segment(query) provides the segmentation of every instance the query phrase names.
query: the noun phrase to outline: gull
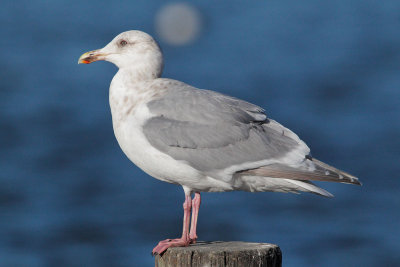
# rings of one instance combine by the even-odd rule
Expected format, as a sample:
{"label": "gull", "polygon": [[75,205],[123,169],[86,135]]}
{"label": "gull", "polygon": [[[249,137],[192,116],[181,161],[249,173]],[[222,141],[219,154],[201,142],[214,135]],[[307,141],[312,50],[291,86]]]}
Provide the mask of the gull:
{"label": "gull", "polygon": [[311,181],[326,181],[362,185],[356,177],[322,162],[311,156],[309,147],[293,132],[267,116],[264,109],[258,106],[234,97],[208,90],[199,89],[177,80],[161,78],[163,67],[163,54],[157,42],[149,35],[141,31],[134,30],[121,33],[103,48],[85,53],[80,57],[78,63],[88,64],[102,59],[116,65],[118,70],[111,82],[109,92],[109,101],[111,109],[113,129],[119,145],[127,157],[147,174],[162,181],[182,186],[185,194],[182,237],[160,241],[152,251],[153,255],[165,252],[169,247],[186,246],[196,242],[197,238],[196,228],[201,200],[200,192],[222,192],[238,190],[253,192],[263,192],[268,191],[290,193],[308,192],[327,197],[334,196]]}

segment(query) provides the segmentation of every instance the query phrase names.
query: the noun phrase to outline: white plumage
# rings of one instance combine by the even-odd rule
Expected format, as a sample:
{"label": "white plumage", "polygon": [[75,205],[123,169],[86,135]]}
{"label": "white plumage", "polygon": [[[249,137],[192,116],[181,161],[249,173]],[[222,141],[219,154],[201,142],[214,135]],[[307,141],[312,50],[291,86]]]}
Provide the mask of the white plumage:
{"label": "white plumage", "polygon": [[[196,229],[198,208],[200,204],[200,192],[216,192],[238,190],[254,192],[264,191],[287,192],[309,192],[330,197],[330,193],[314,185],[310,181],[328,181],[359,184],[358,179],[351,175],[312,158],[308,146],[295,134],[275,121],[268,118],[262,108],[239,99],[210,91],[198,89],[178,81],[161,78],[163,66],[163,58],[160,48],[151,36],[139,31],[128,31],[117,36],[104,48],[86,53],[80,57],[79,63],[89,63],[99,60],[105,60],[114,63],[119,69],[111,83],[109,95],[114,132],[120,146],[129,159],[148,174],[162,181],[182,185],[186,195],[185,204],[184,228],[182,238],[160,242],[153,252],[161,253],[171,246],[187,245],[197,240]],[[192,228],[189,233],[190,208],[193,203],[195,208],[192,217]],[[194,191],[196,195],[192,204],[191,195]]]}

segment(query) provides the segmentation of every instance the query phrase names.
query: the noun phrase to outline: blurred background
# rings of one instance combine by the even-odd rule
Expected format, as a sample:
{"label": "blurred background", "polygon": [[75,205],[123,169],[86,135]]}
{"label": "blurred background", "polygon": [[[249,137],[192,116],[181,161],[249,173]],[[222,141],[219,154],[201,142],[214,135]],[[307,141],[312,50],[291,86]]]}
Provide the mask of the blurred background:
{"label": "blurred background", "polygon": [[400,174],[400,1],[349,0],[329,1],[218,1],[206,0],[194,2],[148,1],[13,1],[3,0],[0,5],[0,233],[0,266],[153,266],[154,260],[149,254],[159,240],[179,236],[181,232],[183,191],[180,187],[155,180],[136,167],[124,156],[113,135],[108,98],[109,83],[117,70],[112,64],[101,62],[89,65],[77,65],[78,58],[84,52],[103,47],[119,33],[127,30],[138,29],[153,35],[159,42],[165,54],[165,68],[163,76],[180,80],[200,88],[210,89],[241,98],[264,107],[268,115],[294,131],[310,146],[315,157],[361,178],[364,187],[326,183],[318,184],[333,193],[336,198],[328,199],[309,194],[292,195],[277,193],[204,193],[200,213],[198,231],[200,240],[235,240],[276,243],[283,249],[283,266],[400,266]]}

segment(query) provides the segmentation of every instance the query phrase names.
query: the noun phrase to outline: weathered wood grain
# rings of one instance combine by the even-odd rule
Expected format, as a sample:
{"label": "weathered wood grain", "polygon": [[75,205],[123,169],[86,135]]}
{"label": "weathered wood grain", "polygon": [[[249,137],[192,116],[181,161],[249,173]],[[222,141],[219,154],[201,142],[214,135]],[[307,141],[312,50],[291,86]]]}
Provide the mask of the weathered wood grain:
{"label": "weathered wood grain", "polygon": [[282,256],[280,248],[277,245],[265,243],[252,243],[236,241],[228,242],[215,241],[211,242],[199,242],[188,247],[181,247],[169,248],[162,256],[157,255],[155,259],[155,266],[158,267],[234,267],[244,266],[249,267],[255,266],[260,267],[277,267],[282,265]]}

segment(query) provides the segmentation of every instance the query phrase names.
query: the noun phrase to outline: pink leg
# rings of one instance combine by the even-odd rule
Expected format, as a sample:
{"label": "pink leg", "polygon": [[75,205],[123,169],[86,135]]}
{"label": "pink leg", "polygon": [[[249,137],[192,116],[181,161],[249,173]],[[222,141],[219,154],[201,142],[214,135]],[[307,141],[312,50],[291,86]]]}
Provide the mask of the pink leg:
{"label": "pink leg", "polygon": [[196,191],[195,196],[192,201],[192,210],[191,227],[189,236],[191,244],[192,243],[196,243],[197,238],[198,238],[196,233],[198,214],[201,202],[201,197],[199,192],[197,192]]}
{"label": "pink leg", "polygon": [[177,239],[167,239],[159,242],[157,246],[153,249],[152,254],[154,255],[158,254],[162,254],[164,252],[170,247],[174,247],[187,246],[190,244],[189,233],[190,214],[191,210],[192,202],[190,194],[185,196],[185,201],[183,204],[184,213],[183,226],[182,237]]}

